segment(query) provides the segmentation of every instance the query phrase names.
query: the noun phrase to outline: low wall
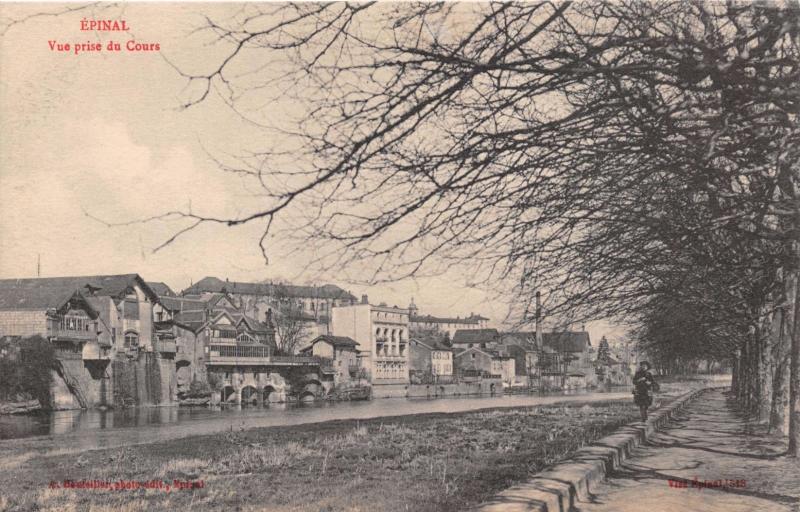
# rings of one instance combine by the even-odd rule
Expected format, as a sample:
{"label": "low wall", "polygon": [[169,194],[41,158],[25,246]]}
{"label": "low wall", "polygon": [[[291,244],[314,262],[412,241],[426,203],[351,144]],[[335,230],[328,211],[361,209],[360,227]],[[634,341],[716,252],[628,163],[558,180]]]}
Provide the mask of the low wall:
{"label": "low wall", "polygon": [[372,389],[372,398],[434,398],[475,395],[503,395],[502,381],[498,379],[483,379],[475,382],[464,382],[456,384],[373,384]]}
{"label": "low wall", "polygon": [[407,397],[412,398],[433,398],[474,395],[503,395],[503,387],[500,379],[484,379],[480,381],[469,383],[447,384],[415,384],[409,385],[408,390]]}
{"label": "low wall", "polygon": [[474,508],[471,512],[571,512],[578,509],[576,504],[578,500],[590,501],[591,490],[603,480],[607,474],[616,469],[630,456],[633,449],[645,442],[666,425],[683,408],[703,391],[694,390],[679,397],[669,404],[653,411],[645,422],[635,422],[619,429],[614,433],[578,450],[572,458],[557,464],[549,469],[538,474],[526,482],[511,487],[499,493],[488,501]]}

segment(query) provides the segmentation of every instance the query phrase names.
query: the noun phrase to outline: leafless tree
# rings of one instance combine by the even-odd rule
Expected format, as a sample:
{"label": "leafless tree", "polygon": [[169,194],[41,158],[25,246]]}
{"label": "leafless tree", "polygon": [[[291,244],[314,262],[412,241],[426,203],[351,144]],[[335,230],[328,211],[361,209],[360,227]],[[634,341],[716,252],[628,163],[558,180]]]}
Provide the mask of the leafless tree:
{"label": "leafless tree", "polygon": [[[229,52],[202,73],[182,72],[191,85],[185,107],[201,104],[213,90],[256,124],[266,121],[259,111],[247,108],[248,98],[272,90],[292,97],[302,114],[294,125],[281,128],[283,136],[300,142],[291,157],[276,148],[262,147],[233,162],[219,162],[226,170],[255,179],[266,191],[265,207],[237,218],[223,219],[178,211],[193,224],[265,222],[265,237],[276,214],[302,215],[301,237],[320,242],[318,263],[325,267],[358,260],[372,265],[371,280],[402,277],[454,263],[468,264],[479,280],[513,282],[525,318],[536,288],[550,290],[546,306],[551,314],[591,317],[612,315],[645,318],[654,298],[696,305],[723,304],[745,314],[744,328],[733,328],[743,377],[738,379],[740,399],[768,402],[769,345],[762,329],[793,295],[797,279],[800,244],[798,141],[798,5],[676,2],[442,4],[295,4],[249,8],[233,21],[209,22],[207,28]],[[791,333],[791,451],[796,454],[800,435],[800,351],[796,326]],[[236,73],[237,63],[280,58],[292,63],[284,77]],[[696,322],[712,321],[715,332],[733,316],[710,305]],[[687,286],[687,279],[704,280],[710,286]]]}

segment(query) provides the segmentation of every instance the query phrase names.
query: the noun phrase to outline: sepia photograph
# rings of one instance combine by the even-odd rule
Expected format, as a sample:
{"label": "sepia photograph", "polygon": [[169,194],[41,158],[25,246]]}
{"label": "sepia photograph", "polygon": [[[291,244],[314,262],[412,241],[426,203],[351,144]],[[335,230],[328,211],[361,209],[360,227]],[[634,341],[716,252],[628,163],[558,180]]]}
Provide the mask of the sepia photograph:
{"label": "sepia photograph", "polygon": [[240,511],[245,512],[800,512],[800,2],[793,0],[314,1],[0,2],[0,512]]}

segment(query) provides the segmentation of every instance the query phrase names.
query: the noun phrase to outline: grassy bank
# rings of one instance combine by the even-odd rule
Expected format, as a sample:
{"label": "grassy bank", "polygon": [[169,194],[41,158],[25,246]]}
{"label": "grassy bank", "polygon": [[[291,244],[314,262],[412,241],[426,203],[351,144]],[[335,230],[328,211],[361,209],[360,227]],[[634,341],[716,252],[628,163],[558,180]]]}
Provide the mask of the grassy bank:
{"label": "grassy bank", "polygon": [[[138,510],[403,511],[446,511],[466,508],[568,456],[576,449],[637,418],[631,402],[603,402],[443,414],[431,414],[358,421],[336,421],[293,427],[266,428],[195,437],[145,445],[61,455],[22,454],[0,463],[0,510],[81,510],[112,511]],[[128,481],[147,482],[202,481],[202,488],[117,490],[62,488],[64,480],[109,482]],[[48,488],[52,480],[61,488]]]}

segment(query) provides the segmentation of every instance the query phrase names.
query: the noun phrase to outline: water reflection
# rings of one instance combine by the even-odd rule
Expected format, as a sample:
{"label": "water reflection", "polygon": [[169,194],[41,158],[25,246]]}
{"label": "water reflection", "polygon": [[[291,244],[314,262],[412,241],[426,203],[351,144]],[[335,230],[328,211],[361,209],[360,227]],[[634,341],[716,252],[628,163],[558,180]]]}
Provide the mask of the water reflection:
{"label": "water reflection", "polygon": [[[0,416],[0,439],[12,439],[36,436],[64,436],[68,434],[87,433],[108,430],[126,430],[119,435],[131,436],[133,432],[168,426],[182,426],[183,435],[210,433],[230,428],[287,425],[336,419],[359,418],[433,412],[452,412],[494,407],[534,405],[572,398],[612,399],[628,395],[624,388],[604,392],[570,391],[541,394],[509,395],[498,397],[459,397],[432,399],[388,399],[358,402],[318,402],[309,404],[228,405],[221,407],[149,407],[109,410],[90,410],[62,411],[21,416]],[[154,433],[153,438],[165,437]]]}

